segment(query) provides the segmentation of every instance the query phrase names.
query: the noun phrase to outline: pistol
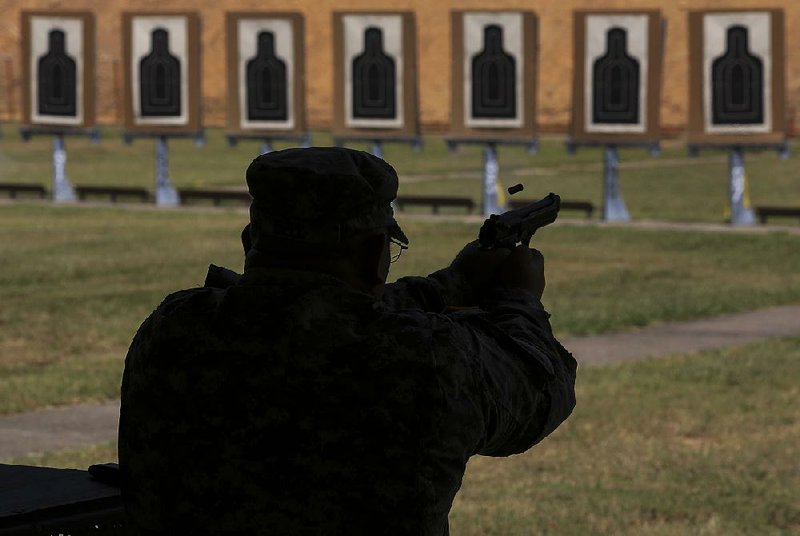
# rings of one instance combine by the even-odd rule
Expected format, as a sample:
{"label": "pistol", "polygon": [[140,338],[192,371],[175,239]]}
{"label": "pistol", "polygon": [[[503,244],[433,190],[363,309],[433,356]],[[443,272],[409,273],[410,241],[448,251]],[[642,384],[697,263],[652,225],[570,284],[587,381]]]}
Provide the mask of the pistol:
{"label": "pistol", "polygon": [[[510,210],[500,215],[493,214],[485,221],[480,230],[478,239],[481,249],[486,250],[496,249],[500,247],[513,249],[516,245],[521,243],[528,247],[532,237],[538,229],[554,222],[557,218],[560,207],[560,196],[550,192],[545,198],[516,209]],[[508,190],[519,191],[523,188],[519,185]]]}

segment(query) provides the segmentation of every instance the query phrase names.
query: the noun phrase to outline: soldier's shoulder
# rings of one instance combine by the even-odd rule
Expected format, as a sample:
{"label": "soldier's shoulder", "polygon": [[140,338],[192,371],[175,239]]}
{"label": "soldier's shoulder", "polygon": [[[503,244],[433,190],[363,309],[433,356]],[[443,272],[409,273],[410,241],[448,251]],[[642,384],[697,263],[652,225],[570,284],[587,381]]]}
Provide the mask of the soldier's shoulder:
{"label": "soldier's shoulder", "polygon": [[219,302],[220,298],[224,293],[224,289],[209,287],[196,287],[177,291],[166,296],[156,310],[156,312],[163,316],[167,316],[179,311],[183,310],[188,307],[196,307],[215,303]]}
{"label": "soldier's shoulder", "polygon": [[150,340],[155,332],[161,332],[165,326],[169,325],[173,326],[178,325],[189,326],[196,325],[205,316],[216,307],[221,298],[220,294],[224,294],[223,290],[204,287],[200,287],[177,291],[166,296],[158,306],[142,324],[137,332],[136,339],[146,338]]}

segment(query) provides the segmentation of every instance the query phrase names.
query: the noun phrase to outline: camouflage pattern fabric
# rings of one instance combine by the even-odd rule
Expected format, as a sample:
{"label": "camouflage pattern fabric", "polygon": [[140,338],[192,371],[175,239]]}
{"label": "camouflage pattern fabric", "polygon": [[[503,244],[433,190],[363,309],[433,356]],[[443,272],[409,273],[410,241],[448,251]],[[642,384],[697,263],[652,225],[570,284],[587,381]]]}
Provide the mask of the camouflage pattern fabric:
{"label": "camouflage pattern fabric", "polygon": [[449,268],[424,277],[405,278],[387,286],[382,302],[330,276],[319,273],[255,267],[239,278],[212,269],[208,281],[221,287],[196,288],[171,294],[141,326],[130,347],[123,376],[119,447],[123,497],[131,522],[142,530],[171,534],[198,534],[228,531],[276,535],[448,535],[448,514],[471,455],[505,456],[525,451],[553,431],[573,411],[576,361],[553,337],[546,312],[533,294],[520,290],[493,290],[479,308],[445,312],[448,303],[463,303],[470,289]]}

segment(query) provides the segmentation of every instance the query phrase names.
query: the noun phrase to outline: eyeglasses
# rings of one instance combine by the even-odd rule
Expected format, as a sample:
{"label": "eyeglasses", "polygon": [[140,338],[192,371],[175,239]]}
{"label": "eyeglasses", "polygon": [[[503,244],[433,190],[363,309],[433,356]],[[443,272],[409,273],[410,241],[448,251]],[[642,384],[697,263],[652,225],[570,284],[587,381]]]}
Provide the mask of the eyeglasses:
{"label": "eyeglasses", "polygon": [[404,250],[408,249],[408,246],[404,245],[397,240],[389,236],[390,256],[390,262],[393,263],[399,259],[401,255]]}

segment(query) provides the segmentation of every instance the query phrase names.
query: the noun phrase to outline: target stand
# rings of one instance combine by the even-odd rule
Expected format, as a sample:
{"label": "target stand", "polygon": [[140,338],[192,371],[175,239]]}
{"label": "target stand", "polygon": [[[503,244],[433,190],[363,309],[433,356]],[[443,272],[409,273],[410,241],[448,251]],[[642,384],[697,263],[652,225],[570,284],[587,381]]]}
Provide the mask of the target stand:
{"label": "target stand", "polygon": [[457,10],[451,12],[453,67],[451,94],[451,132],[445,139],[450,151],[456,151],[460,145],[470,144],[483,146],[482,211],[484,215],[503,212],[506,207],[500,196],[502,191],[498,153],[499,145],[526,146],[531,155],[538,151],[535,119],[536,111],[536,79],[538,55],[537,19],[535,13],[524,11]]}
{"label": "target stand", "polygon": [[383,159],[385,143],[409,144],[416,152],[422,149],[422,140],[419,125],[415,18],[413,12],[386,12],[376,13],[347,11],[333,13],[334,37],[334,113],[333,136],[335,146],[342,146],[353,143],[368,143],[373,155]]}
{"label": "target stand", "polygon": [[653,157],[660,154],[660,135],[659,116],[665,24],[658,10],[637,11],[576,11],[573,16],[574,46],[573,111],[570,139],[566,146],[568,154],[574,154],[579,147],[600,147],[603,151],[603,221],[630,221],[630,215],[624,201],[619,183],[619,148],[645,147]]}
{"label": "target stand", "polygon": [[701,150],[720,150],[728,152],[728,220],[731,225],[748,226],[757,222],[750,204],[744,158],[745,151],[776,150],[781,158],[789,158],[789,149],[787,140],[785,106],[785,60],[784,15],[781,10],[742,10],[731,9],[695,11],[689,12],[690,88],[688,138],[689,156],[697,156]]}
{"label": "target stand", "polygon": [[310,146],[311,138],[306,125],[304,51],[304,20],[302,14],[297,12],[235,12],[226,14],[228,106],[226,137],[230,146],[234,146],[241,140],[261,141],[260,154],[271,152],[275,141],[288,141],[304,147]]}
{"label": "target stand", "polygon": [[195,12],[123,12],[122,17],[124,78],[124,131],[122,136],[125,143],[132,143],[135,138],[153,138],[155,142],[155,168],[156,204],[160,206],[174,206],[180,203],[179,195],[169,178],[169,138],[194,138],[196,146],[204,146],[205,139],[201,124],[200,69],[200,18]]}
{"label": "target stand", "polygon": [[67,202],[76,200],[75,192],[67,173],[67,162],[66,137],[88,137],[94,142],[99,142],[99,132],[95,126],[95,26],[94,15],[89,12],[65,11],[22,11],[21,16],[22,40],[22,118],[20,134],[25,142],[38,135],[53,136],[52,161],[52,189],[54,202]]}

